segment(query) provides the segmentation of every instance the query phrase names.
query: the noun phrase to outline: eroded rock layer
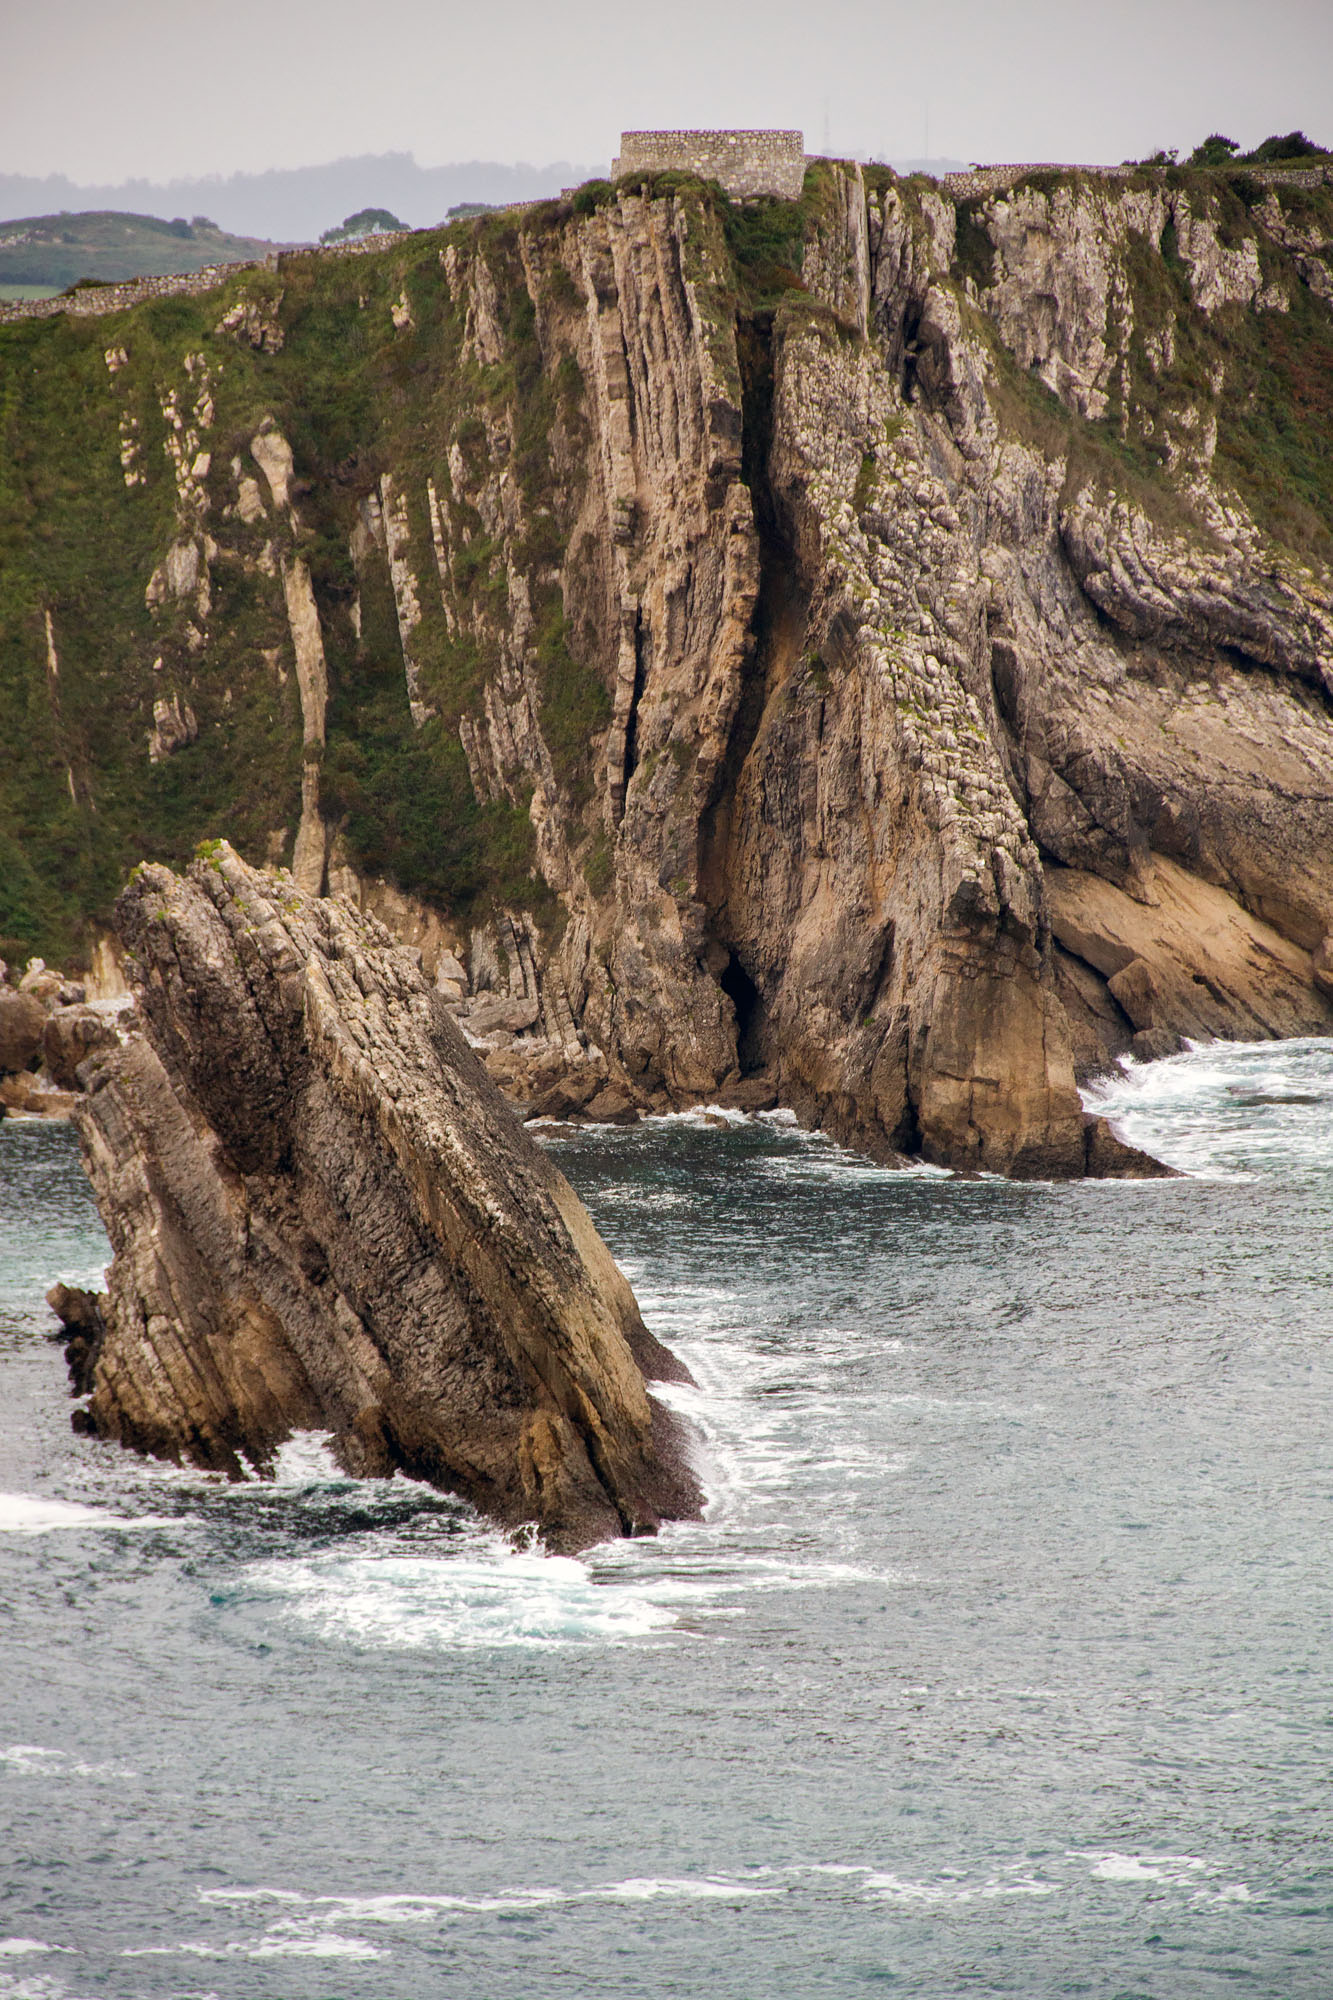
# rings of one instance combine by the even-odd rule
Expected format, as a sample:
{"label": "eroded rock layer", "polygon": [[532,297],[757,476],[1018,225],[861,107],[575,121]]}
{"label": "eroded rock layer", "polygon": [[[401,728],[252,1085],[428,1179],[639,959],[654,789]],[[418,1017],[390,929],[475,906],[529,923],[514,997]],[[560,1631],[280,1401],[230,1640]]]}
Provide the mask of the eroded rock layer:
{"label": "eroded rock layer", "polygon": [[[53,594],[86,553],[11,595],[47,609],[12,640],[32,684],[24,716],[49,716],[47,807],[14,823],[66,825],[59,853],[114,857],[117,813],[167,853],[225,822],[246,853],[288,858],[303,886],[333,885],[426,950],[439,991],[501,1085],[524,1106],[613,1117],[716,1096],[755,1108],[780,1100],[866,1149],[1015,1174],[1081,1174],[1092,1157],[1075,1084],[1125,1051],[1159,1056],[1186,1036],[1329,1033],[1333,1019],[1333,189],[1201,172],[1021,173],[965,197],[876,168],[816,163],[799,202],[731,205],[700,183],[641,175],[539,208],[411,237],[355,262],[293,258],[198,306],[177,352],[132,314],[90,358],[99,524],[119,514],[117,587],[135,610],[112,623],[121,701],[95,743],[70,722],[107,641]],[[52,416],[47,454],[72,448]]]}
{"label": "eroded rock layer", "polygon": [[398,1467],[467,1497],[505,1527],[532,1521],[554,1549],[646,1531],[699,1505],[674,1419],[648,1395],[645,1377],[681,1379],[685,1372],[645,1329],[630,1290],[575,1194],[523,1131],[421,975],[418,954],[394,945],[374,919],[250,869],[221,843],[183,877],[159,866],[139,869],[116,908],[134,979],[141,1027],[83,1067],[88,1094],[77,1115],[86,1164],[115,1251],[91,1356],[83,1311],[77,1387],[91,1390],[85,1425],[142,1450],[237,1473],[243,1459],[262,1469],[293,1428],[325,1429],[349,1472],[378,1475]]}

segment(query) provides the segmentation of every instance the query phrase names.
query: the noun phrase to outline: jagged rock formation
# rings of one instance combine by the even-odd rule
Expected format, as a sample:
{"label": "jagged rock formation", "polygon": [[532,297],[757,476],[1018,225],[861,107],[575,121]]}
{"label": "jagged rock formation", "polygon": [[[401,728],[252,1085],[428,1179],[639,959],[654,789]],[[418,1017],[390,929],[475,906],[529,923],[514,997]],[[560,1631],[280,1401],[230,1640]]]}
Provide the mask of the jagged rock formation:
{"label": "jagged rock formation", "polygon": [[[0,1118],[10,1115],[66,1118],[74,1107],[79,1086],[76,1073],[79,1063],[95,1050],[117,1042],[115,1018],[120,1003],[109,995],[103,983],[108,970],[116,971],[106,954],[101,954],[89,984],[69,981],[39,958],[32,959],[14,988],[6,982],[8,969],[0,959]],[[86,1004],[91,986],[101,1004]]]}
{"label": "jagged rock formation", "polygon": [[567,1182],[524,1134],[421,975],[416,956],[347,905],[304,896],[289,877],[262,876],[219,843],[182,878],[156,865],[137,870],[116,909],[137,986],[138,1029],[82,1069],[88,1093],[77,1115],[86,1165],[114,1249],[107,1294],[96,1303],[52,1295],[78,1342],[75,1388],[91,1391],[82,1426],[142,1450],[236,1472],[244,1459],[261,1468],[294,1427],[330,1430],[338,1458],[357,1475],[401,1468],[469,1498],[507,1528],[534,1522],[552,1548],[571,1549],[697,1511],[699,1498],[673,1418],[648,1396],[644,1377],[683,1379],[684,1371],[645,1329],[628,1286]]}
{"label": "jagged rock formation", "polygon": [[[294,259],[202,305],[172,383],[150,327],[129,316],[96,359],[105,409],[107,504],[138,524],[151,600],[123,671],[149,718],[162,701],[198,722],[151,779],[137,738],[147,804],[232,799],[238,841],[292,859],[307,887],[333,876],[362,903],[411,898],[445,998],[503,1086],[532,1109],[780,1099],[858,1145],[1024,1175],[1106,1170],[1108,1144],[1085,1131],[1075,1081],[1126,1050],[1161,1055],[1187,1036],[1333,1030],[1333,390],[1333,189],[1198,172],[1015,173],[959,193],[822,162],[798,203],[732,207],[701,187],[648,177],[327,265]],[[80,642],[60,607],[22,640],[50,696],[52,812],[83,815],[136,789],[63,721]],[[254,311],[275,334],[257,346],[215,330]],[[166,816],[156,852],[185,837]]]}

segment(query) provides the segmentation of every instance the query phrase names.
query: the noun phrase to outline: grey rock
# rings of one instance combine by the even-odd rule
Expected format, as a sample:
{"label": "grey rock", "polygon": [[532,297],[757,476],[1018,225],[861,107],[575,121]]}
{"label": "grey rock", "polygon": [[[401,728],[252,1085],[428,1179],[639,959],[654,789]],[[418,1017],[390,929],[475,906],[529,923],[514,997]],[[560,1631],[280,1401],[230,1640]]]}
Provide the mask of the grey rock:
{"label": "grey rock", "polygon": [[535,1025],[540,1018],[540,1007],[536,1000],[519,997],[487,1000],[474,1005],[466,1014],[466,1024],[470,1033],[478,1037],[489,1035],[500,1028],[517,1034]]}
{"label": "grey rock", "polygon": [[116,1029],[105,1013],[94,1007],[77,1004],[55,1008],[45,1022],[42,1040],[42,1052],[45,1066],[54,1083],[67,1091],[79,1088],[78,1066],[97,1050],[115,1046],[118,1040]]}
{"label": "grey rock", "polygon": [[157,865],[139,868],[117,905],[117,927],[133,972],[139,1028],[83,1067],[88,1092],[76,1114],[87,1168],[114,1251],[83,1426],[141,1450],[240,1473],[244,1461],[261,1470],[294,1428],[328,1430],[341,1463],[356,1475],[401,1468],[469,1498],[506,1528],[533,1522],[553,1549],[656,1528],[662,1518],[697,1513],[699,1497],[675,1419],[649,1396],[644,1379],[685,1373],[645,1329],[629,1288],[567,1182],[521,1130],[413,961],[371,917],[246,867],[222,842],[182,878]]}

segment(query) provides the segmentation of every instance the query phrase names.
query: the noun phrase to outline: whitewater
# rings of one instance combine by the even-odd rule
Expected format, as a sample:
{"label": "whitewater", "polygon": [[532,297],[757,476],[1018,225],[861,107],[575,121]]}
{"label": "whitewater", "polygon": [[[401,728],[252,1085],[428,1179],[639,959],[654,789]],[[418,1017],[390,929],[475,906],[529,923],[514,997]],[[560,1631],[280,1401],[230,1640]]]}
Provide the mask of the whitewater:
{"label": "whitewater", "polygon": [[1292,2000],[1329,1993],[1333,1958],[1333,1586],[1328,1559],[1333,1498],[1333,1043],[1214,1045],[1120,1072],[1089,1095],[1124,1136],[1182,1170],[1168,1182],[1043,1185],[876,1167],[783,1118],[709,1113],[538,1135],[587,1202],[658,1334],[689,1363],[696,1385],[667,1392],[693,1428],[709,1500],[705,1521],[567,1559],[501,1538],[455,1501],[411,1481],[347,1482],[314,1434],[285,1447],[274,1479],[235,1486],[75,1436],[47,1285],[97,1281],[108,1251],[66,1128],[0,1123],[0,2000],[659,2000],[810,2000],[867,1993]]}

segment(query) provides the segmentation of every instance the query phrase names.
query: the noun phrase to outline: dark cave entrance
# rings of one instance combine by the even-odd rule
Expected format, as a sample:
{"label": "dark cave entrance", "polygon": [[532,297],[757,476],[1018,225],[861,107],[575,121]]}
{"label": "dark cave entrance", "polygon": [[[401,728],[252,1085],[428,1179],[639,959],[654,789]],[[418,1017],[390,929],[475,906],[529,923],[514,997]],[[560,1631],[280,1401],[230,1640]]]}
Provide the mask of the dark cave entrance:
{"label": "dark cave entrance", "polygon": [[729,953],[726,965],[719,975],[718,984],[733,1004],[737,1027],[737,1059],[742,1075],[752,1074],[763,1067],[763,1059],[759,1046],[762,1015],[762,1001],[758,988],[734,953]]}

